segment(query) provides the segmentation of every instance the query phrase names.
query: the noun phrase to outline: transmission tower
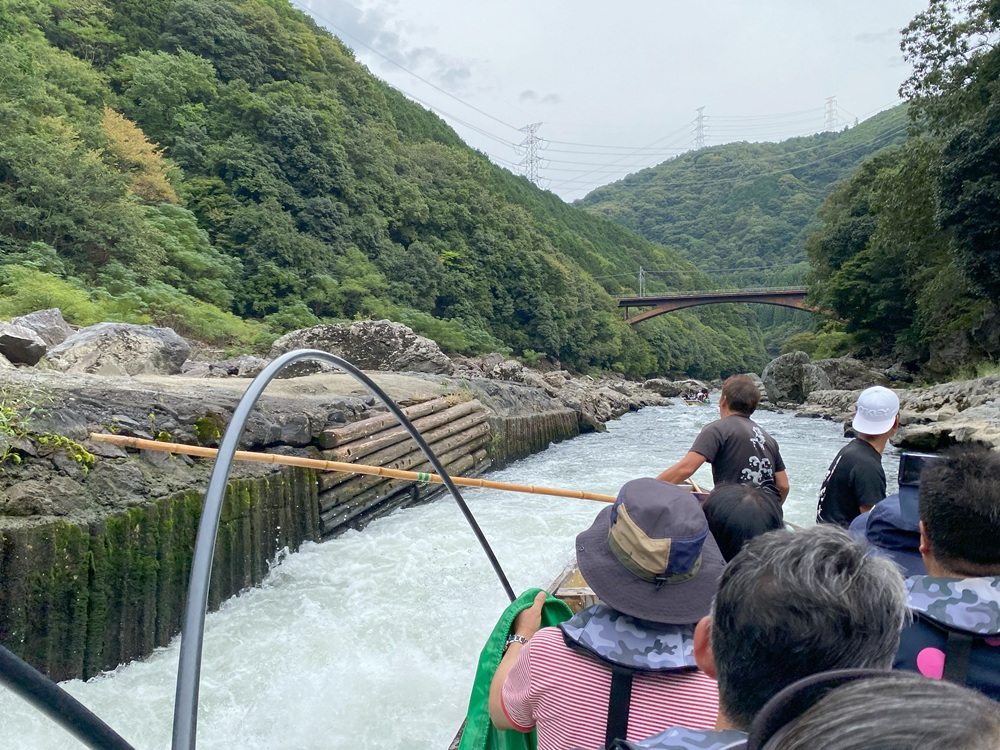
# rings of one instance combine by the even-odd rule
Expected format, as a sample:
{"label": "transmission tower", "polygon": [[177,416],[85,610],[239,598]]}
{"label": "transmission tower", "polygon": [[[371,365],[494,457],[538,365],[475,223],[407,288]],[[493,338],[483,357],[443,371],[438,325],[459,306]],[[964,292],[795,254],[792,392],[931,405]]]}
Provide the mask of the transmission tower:
{"label": "transmission tower", "polygon": [[645,273],[644,269],[640,265],[639,270],[638,282],[639,284],[639,296],[641,297],[645,296]]}
{"label": "transmission tower", "polygon": [[836,96],[826,97],[824,130],[835,130],[838,124]]}
{"label": "transmission tower", "polygon": [[700,149],[705,147],[706,143],[705,136],[705,132],[707,128],[706,123],[708,117],[704,115],[703,110],[706,108],[703,106],[696,109],[697,115],[694,124],[694,129],[695,149]]}
{"label": "transmission tower", "polygon": [[525,177],[535,185],[539,184],[538,168],[541,160],[538,154],[539,147],[544,141],[535,135],[543,122],[536,122],[518,129],[526,134],[522,142],[515,147],[515,152],[524,157],[518,164],[523,168]]}

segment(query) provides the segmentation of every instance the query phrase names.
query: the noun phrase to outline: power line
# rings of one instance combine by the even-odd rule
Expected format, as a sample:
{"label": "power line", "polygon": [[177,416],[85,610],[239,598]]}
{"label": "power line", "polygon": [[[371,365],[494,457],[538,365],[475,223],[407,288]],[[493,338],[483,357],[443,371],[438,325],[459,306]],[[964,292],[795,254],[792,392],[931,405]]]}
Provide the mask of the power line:
{"label": "power line", "polygon": [[520,129],[469,103],[411,70],[404,65],[345,31],[328,19],[306,7],[296,0],[291,0],[292,4],[310,16],[321,21],[330,28],[335,30],[341,35],[352,39],[358,44],[417,79],[467,107],[513,130]]}

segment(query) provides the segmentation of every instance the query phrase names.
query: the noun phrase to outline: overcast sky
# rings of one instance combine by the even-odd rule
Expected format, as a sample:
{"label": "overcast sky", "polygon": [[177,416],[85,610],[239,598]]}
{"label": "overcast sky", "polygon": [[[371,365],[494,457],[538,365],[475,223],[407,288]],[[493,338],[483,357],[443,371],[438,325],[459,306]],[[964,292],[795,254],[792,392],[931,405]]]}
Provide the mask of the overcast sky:
{"label": "overcast sky", "polygon": [[[899,103],[897,88],[910,72],[899,51],[899,30],[928,5],[926,0],[719,0],[703,3],[656,0],[534,0],[291,0],[354,49],[358,59],[376,75],[443,117],[468,144],[486,153],[500,165],[522,174],[524,126],[539,122],[537,151],[539,183],[571,202],[595,188],[695,146],[697,108],[704,107],[705,145],[744,140],[774,140],[821,131],[832,113],[839,128]],[[828,112],[828,97],[835,97],[836,112]]]}

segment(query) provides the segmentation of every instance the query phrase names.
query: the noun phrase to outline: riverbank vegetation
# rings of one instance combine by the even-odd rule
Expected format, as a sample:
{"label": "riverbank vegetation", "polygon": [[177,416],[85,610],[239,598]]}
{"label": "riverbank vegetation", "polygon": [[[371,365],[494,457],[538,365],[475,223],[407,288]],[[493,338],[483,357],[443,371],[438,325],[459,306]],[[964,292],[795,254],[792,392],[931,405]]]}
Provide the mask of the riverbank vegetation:
{"label": "riverbank vegetation", "polygon": [[56,305],[73,324],[110,320],[170,325],[182,335],[223,347],[259,350],[282,332],[323,322],[383,316],[406,323],[456,353],[503,352],[557,360],[574,369],[608,368],[635,376],[671,373],[705,376],[761,368],[766,356],[760,331],[740,309],[679,312],[633,329],[625,324],[611,294],[634,291],[627,283],[640,265],[673,268],[672,287],[697,288],[704,276],[676,252],[561,202],[467,148],[445,123],[369,74],[345,46],[284,0],[0,0],[0,317]]}
{"label": "riverbank vegetation", "polygon": [[807,244],[811,266],[810,289],[813,300],[842,316],[844,323],[826,325],[825,333],[841,333],[842,345],[902,361],[941,377],[987,369],[1000,355],[1000,50],[1000,5],[986,0],[935,0],[903,30],[902,48],[914,71],[900,88],[910,105],[910,133],[905,143],[871,157],[829,197],[820,214],[823,225]]}

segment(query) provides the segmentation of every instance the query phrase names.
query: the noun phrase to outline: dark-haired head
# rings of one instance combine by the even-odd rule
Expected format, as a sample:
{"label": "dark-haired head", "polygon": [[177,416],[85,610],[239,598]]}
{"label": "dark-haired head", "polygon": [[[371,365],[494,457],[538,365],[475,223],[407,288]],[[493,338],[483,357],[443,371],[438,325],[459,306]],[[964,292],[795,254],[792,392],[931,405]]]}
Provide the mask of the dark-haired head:
{"label": "dark-haired head", "polygon": [[773,495],[752,485],[744,484],[724,483],[715,487],[705,501],[703,508],[711,531],[727,563],[739,552],[747,541],[764,533],[784,527],[782,508]]}
{"label": "dark-haired head", "polygon": [[927,464],[920,475],[919,512],[926,544],[931,557],[944,574],[966,577],[1000,574],[1000,454],[982,446],[958,446]]}
{"label": "dark-haired head", "polygon": [[722,398],[726,401],[728,408],[732,411],[748,416],[752,415],[759,404],[761,395],[758,387],[748,375],[742,374],[731,376],[724,381],[722,388]]}

